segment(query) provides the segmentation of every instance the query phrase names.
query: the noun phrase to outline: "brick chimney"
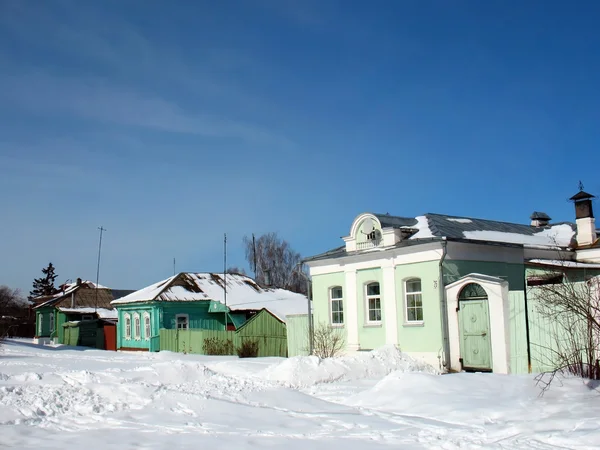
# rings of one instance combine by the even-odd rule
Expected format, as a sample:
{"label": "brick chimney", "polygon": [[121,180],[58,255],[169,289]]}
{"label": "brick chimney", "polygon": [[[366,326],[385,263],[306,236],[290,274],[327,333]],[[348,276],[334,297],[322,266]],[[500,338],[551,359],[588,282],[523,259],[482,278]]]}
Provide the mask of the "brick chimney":
{"label": "brick chimney", "polygon": [[577,228],[576,238],[578,246],[585,246],[590,245],[596,242],[597,237],[594,214],[593,216],[592,199],[596,197],[586,192],[581,189],[577,194],[569,199],[575,203],[576,222]]}

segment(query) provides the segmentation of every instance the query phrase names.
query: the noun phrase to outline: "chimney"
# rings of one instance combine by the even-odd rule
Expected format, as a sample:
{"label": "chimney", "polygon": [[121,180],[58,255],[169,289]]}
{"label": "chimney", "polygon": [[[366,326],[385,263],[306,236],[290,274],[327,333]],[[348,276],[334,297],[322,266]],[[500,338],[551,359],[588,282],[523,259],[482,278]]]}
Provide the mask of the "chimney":
{"label": "chimney", "polygon": [[544,227],[548,225],[551,219],[546,213],[542,212],[534,211],[530,217],[531,221],[531,226],[534,227]]}
{"label": "chimney", "polygon": [[81,278],[77,278],[76,283],[77,286],[81,285],[82,281],[82,280]]}
{"label": "chimney", "polygon": [[593,216],[592,199],[596,197],[586,192],[581,189],[577,194],[569,199],[574,202],[575,206],[577,233],[576,238],[578,246],[584,246],[594,244],[597,238],[594,215]]}

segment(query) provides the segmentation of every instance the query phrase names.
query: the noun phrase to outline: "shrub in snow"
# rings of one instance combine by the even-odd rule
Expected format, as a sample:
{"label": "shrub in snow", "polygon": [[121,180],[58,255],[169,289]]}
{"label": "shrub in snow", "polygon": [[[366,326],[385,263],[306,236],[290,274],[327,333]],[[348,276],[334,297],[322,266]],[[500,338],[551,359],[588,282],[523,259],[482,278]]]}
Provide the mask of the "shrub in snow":
{"label": "shrub in snow", "polygon": [[340,329],[336,328],[324,323],[319,323],[313,332],[313,354],[321,359],[336,357],[341,353],[344,347],[344,336]]}
{"label": "shrub in snow", "polygon": [[241,345],[241,346],[236,349],[237,354],[240,358],[253,357],[257,357],[259,349],[259,344],[258,340],[244,340]]}
{"label": "shrub in snow", "polygon": [[216,338],[204,338],[203,349],[205,355],[232,355],[234,346],[232,341],[228,339],[227,340],[223,340]]}

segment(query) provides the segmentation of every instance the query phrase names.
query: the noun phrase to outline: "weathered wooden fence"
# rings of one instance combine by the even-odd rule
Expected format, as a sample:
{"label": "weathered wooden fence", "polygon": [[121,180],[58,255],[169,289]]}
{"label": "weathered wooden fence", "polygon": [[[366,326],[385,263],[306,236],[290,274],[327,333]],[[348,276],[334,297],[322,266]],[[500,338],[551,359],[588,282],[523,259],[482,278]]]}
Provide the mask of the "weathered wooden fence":
{"label": "weathered wooden fence", "polygon": [[235,355],[236,349],[240,347],[245,340],[254,340],[258,341],[259,348],[258,357],[274,356],[283,357],[287,356],[287,341],[286,337],[276,336],[244,336],[234,331],[198,330],[189,329],[185,330],[171,329],[160,329],[160,350],[184,353],[201,354],[206,354],[205,347],[206,340],[214,340],[224,346],[226,341],[230,341],[228,354]]}
{"label": "weathered wooden fence", "polygon": [[304,356],[309,354],[309,329],[308,314],[299,314],[297,315],[288,315],[286,319],[287,329],[287,337],[288,355],[289,357],[298,356]]}

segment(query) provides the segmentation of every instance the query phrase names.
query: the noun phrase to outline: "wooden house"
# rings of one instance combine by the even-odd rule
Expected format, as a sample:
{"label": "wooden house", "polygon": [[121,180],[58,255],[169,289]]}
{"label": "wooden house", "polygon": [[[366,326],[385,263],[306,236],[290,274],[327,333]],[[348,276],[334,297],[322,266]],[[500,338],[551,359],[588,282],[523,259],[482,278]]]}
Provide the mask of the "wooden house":
{"label": "wooden house", "polygon": [[[116,321],[117,313],[111,304],[115,293],[122,295],[133,291],[113,291],[105,286],[97,285],[90,281],[84,281],[77,279],[76,283],[66,283],[60,286],[61,291],[53,296],[48,296],[35,299],[36,305],[34,309],[36,316],[36,322],[35,339],[39,342],[54,342],[68,344],[73,342],[72,338],[65,340],[66,323],[74,324],[92,320],[97,328],[102,329],[104,321]],[[90,329],[89,323],[84,329]]]}
{"label": "wooden house", "polygon": [[[190,330],[234,332],[239,330],[264,309],[267,313],[256,319],[255,327],[263,323],[265,332],[260,336],[267,337],[271,334],[279,336],[287,314],[295,314],[307,311],[307,296],[280,289],[262,287],[249,277],[237,274],[195,273],[180,273],[112,302],[118,311],[117,349],[124,350],[158,351],[167,344],[160,339],[171,339],[168,330],[176,330],[177,336]],[[180,352],[181,346],[173,344],[167,348]]]}

